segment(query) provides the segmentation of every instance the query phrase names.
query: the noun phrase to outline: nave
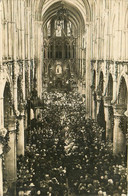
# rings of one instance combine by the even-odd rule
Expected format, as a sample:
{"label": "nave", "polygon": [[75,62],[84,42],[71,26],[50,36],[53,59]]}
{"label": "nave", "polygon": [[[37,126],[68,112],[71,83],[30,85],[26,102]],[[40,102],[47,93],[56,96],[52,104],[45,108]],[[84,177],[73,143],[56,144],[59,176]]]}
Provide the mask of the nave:
{"label": "nave", "polygon": [[[103,128],[98,125],[93,119],[85,119],[85,105],[80,94],[73,92],[68,93],[60,92],[45,92],[43,95],[43,106],[38,112],[37,118],[34,118],[27,130],[25,156],[19,156],[17,164],[18,169],[17,173],[18,177],[17,182],[17,195],[30,195],[37,196],[35,195],[48,196],[76,196],[97,195],[106,196],[119,195],[123,196],[127,195],[126,190],[126,158],[122,153],[115,157],[112,152],[112,144],[105,141]],[[5,193],[6,196],[9,194]]]}

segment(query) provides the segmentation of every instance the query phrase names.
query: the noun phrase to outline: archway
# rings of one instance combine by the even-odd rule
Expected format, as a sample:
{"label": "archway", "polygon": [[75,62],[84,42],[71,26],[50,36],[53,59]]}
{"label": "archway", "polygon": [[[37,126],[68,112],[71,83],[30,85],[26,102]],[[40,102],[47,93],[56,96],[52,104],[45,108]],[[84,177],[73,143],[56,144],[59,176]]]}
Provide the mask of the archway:
{"label": "archway", "polygon": [[105,140],[106,136],[105,130],[106,126],[105,117],[104,109],[104,105],[103,94],[102,96],[103,92],[104,88],[103,90],[104,82],[103,73],[102,71],[100,72],[99,83],[97,89],[97,122],[103,129],[102,135],[102,139]]}
{"label": "archway", "polygon": [[17,97],[18,109],[20,113],[21,113],[23,109],[22,105],[23,101],[23,96],[22,85],[22,81],[20,80],[22,80],[20,76],[19,76],[17,80]]}
{"label": "archway", "polygon": [[124,108],[127,108],[127,87],[126,82],[123,76],[121,79],[119,91],[118,100],[118,104],[120,104],[124,106]]}
{"label": "archway", "polygon": [[3,97],[4,95],[4,126],[7,130],[9,126],[9,120],[12,115],[13,115],[13,111],[11,97],[10,84],[7,82],[5,86],[4,93]]}
{"label": "archway", "polygon": [[104,98],[104,107],[105,113],[106,129],[106,140],[109,140],[107,141],[112,142],[113,138],[113,131],[114,119],[113,108],[111,102],[113,99],[113,79],[111,74],[109,74],[108,81],[108,83],[105,97]]}
{"label": "archway", "polygon": [[113,143],[113,151],[115,154],[120,153],[126,153],[126,142],[127,120],[124,114],[127,109],[127,98],[128,100],[127,93],[127,87],[126,82],[124,77],[121,77],[119,89],[119,93],[118,95],[116,104],[114,106],[114,126]]}

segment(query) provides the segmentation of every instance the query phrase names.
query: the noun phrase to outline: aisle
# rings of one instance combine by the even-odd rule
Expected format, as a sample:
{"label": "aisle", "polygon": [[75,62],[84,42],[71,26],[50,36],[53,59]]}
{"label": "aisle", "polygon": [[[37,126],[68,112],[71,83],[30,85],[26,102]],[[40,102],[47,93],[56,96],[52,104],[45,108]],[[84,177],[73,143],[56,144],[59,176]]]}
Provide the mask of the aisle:
{"label": "aisle", "polygon": [[112,154],[111,146],[102,141],[102,137],[103,129],[97,125],[97,123],[90,119],[85,119],[85,103],[83,103],[82,98],[79,94],[75,93],[47,93],[45,92],[43,96],[44,102],[44,107],[36,119],[31,122],[31,127],[29,130],[29,136],[27,139],[27,144],[25,157],[19,157],[18,164],[18,175],[17,192],[23,195],[30,195],[37,196],[35,195],[48,196],[69,196],[104,195],[111,195],[114,193],[122,194],[126,195],[126,163],[123,156],[115,157]]}

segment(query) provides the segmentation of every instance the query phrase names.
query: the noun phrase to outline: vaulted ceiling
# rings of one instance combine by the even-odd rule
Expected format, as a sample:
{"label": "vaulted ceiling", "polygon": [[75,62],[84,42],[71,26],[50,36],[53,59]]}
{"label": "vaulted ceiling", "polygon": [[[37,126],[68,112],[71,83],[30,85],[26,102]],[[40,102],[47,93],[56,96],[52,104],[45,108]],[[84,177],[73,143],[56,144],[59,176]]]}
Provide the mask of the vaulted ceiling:
{"label": "vaulted ceiling", "polygon": [[[90,4],[89,2],[93,1],[91,0],[58,0],[36,0],[34,3],[34,9],[36,14],[36,18],[39,20],[48,20],[48,18],[54,16],[59,8],[61,8],[62,3],[64,4],[65,8],[69,10],[70,16],[74,22],[86,22],[90,21]],[[31,0],[27,0],[29,1]]]}

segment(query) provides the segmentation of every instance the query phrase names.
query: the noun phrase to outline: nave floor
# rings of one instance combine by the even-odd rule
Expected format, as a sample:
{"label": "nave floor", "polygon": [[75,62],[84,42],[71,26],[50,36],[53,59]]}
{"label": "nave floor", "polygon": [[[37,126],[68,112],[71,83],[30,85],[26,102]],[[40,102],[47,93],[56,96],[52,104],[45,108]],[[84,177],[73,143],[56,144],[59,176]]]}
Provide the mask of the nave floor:
{"label": "nave floor", "polygon": [[26,148],[25,157],[18,157],[18,169],[17,192],[18,195],[30,195],[37,196],[35,195],[48,196],[82,196],[91,195],[89,196],[98,195],[119,195],[126,196],[126,163],[125,158],[122,154],[115,158],[112,154],[112,146],[103,140],[103,134],[104,130],[96,124],[97,123],[90,119],[85,120],[85,106],[80,95],[76,93],[58,93],[50,92],[48,93],[44,93],[43,97],[44,101],[44,109],[40,111],[37,119],[33,119],[31,123],[31,127],[28,128],[27,144]]}

